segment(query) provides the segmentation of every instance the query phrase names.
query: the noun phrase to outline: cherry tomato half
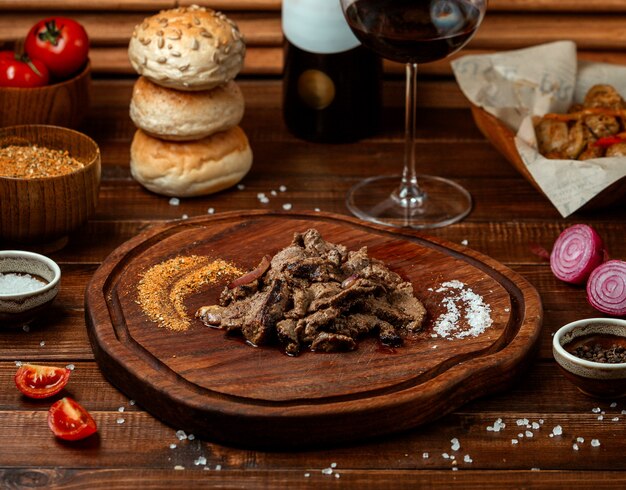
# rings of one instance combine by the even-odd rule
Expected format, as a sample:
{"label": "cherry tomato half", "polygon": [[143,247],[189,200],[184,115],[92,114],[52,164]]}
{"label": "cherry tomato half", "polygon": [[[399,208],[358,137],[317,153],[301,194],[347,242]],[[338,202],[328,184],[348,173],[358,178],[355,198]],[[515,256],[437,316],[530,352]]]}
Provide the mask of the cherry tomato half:
{"label": "cherry tomato half", "polygon": [[7,87],[37,87],[46,85],[49,81],[49,73],[47,67],[40,60],[34,59],[31,60],[27,55],[21,55],[9,50],[10,51],[0,51],[0,86]]}
{"label": "cherry tomato half", "polygon": [[60,368],[49,366],[25,364],[18,368],[14,378],[17,388],[26,396],[39,399],[52,396],[60,392],[67,384],[71,371],[66,368]]}
{"label": "cherry tomato half", "polygon": [[61,439],[70,441],[83,439],[93,434],[97,431],[96,423],[87,410],[74,400],[68,397],[64,397],[53,404],[50,408],[48,414],[48,425],[55,436]]}
{"label": "cherry tomato half", "polygon": [[75,20],[62,17],[50,17],[40,21],[31,28],[25,39],[24,50],[31,58],[41,60],[55,78],[61,80],[69,78],[82,68],[88,60],[89,42],[88,36],[83,26]]}

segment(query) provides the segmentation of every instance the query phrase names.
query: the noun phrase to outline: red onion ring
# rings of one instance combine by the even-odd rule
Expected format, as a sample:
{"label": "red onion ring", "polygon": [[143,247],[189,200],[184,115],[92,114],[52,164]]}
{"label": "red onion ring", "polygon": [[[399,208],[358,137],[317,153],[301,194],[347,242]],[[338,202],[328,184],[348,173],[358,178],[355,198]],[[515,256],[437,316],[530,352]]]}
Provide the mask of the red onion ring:
{"label": "red onion ring", "polygon": [[590,304],[599,311],[614,316],[622,316],[626,315],[626,262],[619,260],[609,260],[595,269],[589,277],[586,288],[587,294],[587,298]]}
{"label": "red onion ring", "polygon": [[271,258],[269,255],[265,255],[257,267],[251,271],[232,281],[227,287],[231,289],[250,283],[259,278],[268,270],[271,264]]}
{"label": "red onion ring", "polygon": [[606,260],[606,253],[602,239],[592,227],[584,224],[577,224],[565,229],[556,240],[550,255],[550,264],[553,274],[562,281],[574,284],[583,284],[588,278],[592,271]]}

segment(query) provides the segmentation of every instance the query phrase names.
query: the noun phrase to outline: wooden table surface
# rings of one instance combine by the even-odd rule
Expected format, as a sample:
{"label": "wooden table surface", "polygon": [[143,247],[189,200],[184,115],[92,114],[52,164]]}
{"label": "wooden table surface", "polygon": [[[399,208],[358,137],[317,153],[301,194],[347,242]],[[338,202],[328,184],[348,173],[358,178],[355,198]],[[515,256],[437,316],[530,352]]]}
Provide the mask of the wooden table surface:
{"label": "wooden table surface", "polygon": [[[66,248],[49,255],[60,264],[63,275],[60,293],[50,313],[26,330],[5,330],[0,333],[0,488],[163,488],[168,487],[287,488],[345,486],[361,488],[401,487],[470,488],[598,488],[626,486],[626,400],[599,400],[585,397],[560,374],[550,352],[552,335],[564,323],[597,315],[586,302],[584,290],[561,283],[552,276],[548,263],[532,252],[532,243],[549,249],[560,231],[571,223],[584,222],[593,225],[604,238],[613,258],[626,257],[626,212],[623,205],[564,218],[491,147],[474,126],[468,106],[452,82],[431,80],[421,86],[417,151],[424,161],[420,171],[456,179],[470,191],[475,201],[473,212],[464,221],[429,234],[467,246],[500,261],[526,278],[539,291],[545,310],[539,353],[526,374],[508,391],[474,401],[433,423],[406,432],[363,443],[301,451],[268,452],[228,447],[197,438],[178,440],[175,427],[166,426],[113,388],[101,374],[89,344],[84,319],[84,289],[95,270],[113,249],[151,225],[169,220],[228,211],[252,209],[280,209],[288,202],[294,211],[313,209],[348,214],[343,199],[348,188],[364,176],[398,171],[403,147],[402,82],[386,81],[384,123],[377,136],[353,145],[312,145],[292,137],[282,124],[279,80],[240,80],[248,107],[243,123],[256,157],[251,172],[244,180],[245,189],[234,188],[205,198],[184,199],[175,207],[167,198],[148,193],[132,179],[129,170],[129,147],[134,128],[127,114],[133,80],[95,80],[92,104],[82,130],[99,142],[103,159],[102,186],[96,215],[84,228],[72,235]],[[75,444],[56,440],[45,423],[49,402],[24,399],[12,384],[17,361],[76,366],[66,391],[91,411],[99,426],[98,436]],[[507,425],[500,431],[487,430],[498,418]],[[271,198],[268,204],[261,204],[256,195],[261,191]],[[287,189],[274,197],[269,193],[283,184]],[[551,437],[554,427],[562,426],[562,435]],[[461,449],[454,450],[452,440],[457,438]]]}

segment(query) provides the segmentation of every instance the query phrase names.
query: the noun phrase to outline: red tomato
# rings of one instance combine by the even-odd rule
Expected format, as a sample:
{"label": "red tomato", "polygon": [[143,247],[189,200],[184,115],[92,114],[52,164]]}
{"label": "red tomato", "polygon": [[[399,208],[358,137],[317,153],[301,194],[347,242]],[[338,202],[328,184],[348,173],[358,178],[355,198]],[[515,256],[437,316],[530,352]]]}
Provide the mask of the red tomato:
{"label": "red tomato", "polygon": [[66,440],[78,440],[83,439],[93,434],[97,431],[96,423],[87,410],[74,400],[68,397],[64,397],[53,404],[50,408],[48,414],[48,425],[56,437]]}
{"label": "red tomato", "polygon": [[60,392],[67,384],[70,374],[70,370],[66,368],[60,368],[40,365],[24,364],[18,368],[14,378],[17,388],[26,396],[33,398],[44,398],[52,396]]}
{"label": "red tomato", "polygon": [[0,51],[0,86],[9,87],[36,87],[46,85],[49,81],[49,73],[47,68],[40,60],[32,59],[25,55],[20,55],[12,51]]}
{"label": "red tomato", "polygon": [[60,17],[52,17],[41,20],[31,28],[26,37],[24,47],[26,53],[32,58],[41,60],[48,68],[51,74],[58,79],[66,79],[70,77],[82,68],[88,60],[89,42],[87,34],[82,25],[72,19]]}

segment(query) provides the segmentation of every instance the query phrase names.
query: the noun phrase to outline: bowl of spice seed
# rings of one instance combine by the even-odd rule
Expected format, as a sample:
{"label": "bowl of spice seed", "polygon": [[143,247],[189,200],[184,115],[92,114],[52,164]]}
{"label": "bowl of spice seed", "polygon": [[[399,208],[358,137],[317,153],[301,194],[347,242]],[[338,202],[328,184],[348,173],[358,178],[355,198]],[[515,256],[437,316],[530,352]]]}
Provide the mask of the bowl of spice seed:
{"label": "bowl of spice seed", "polygon": [[588,395],[598,397],[617,397],[626,395],[626,320],[611,318],[591,318],[572,322],[560,328],[553,337],[553,355],[563,373],[579,390]]}
{"label": "bowl of spice seed", "polygon": [[0,219],[0,248],[25,248],[42,252],[48,252],[60,249],[67,243],[69,235],[83,225],[95,211],[98,199],[101,171],[101,158],[98,146],[92,139],[79,132],[62,127],[41,125],[25,125],[0,128]]}
{"label": "bowl of spice seed", "polygon": [[0,254],[0,326],[22,326],[31,322],[47,307],[52,303],[58,292],[61,275],[60,267],[48,257],[33,252],[13,250],[2,250]]}

